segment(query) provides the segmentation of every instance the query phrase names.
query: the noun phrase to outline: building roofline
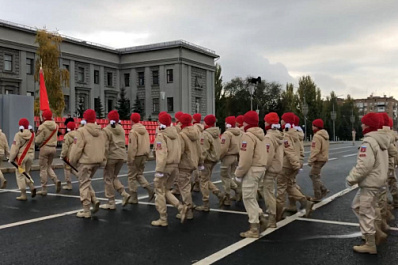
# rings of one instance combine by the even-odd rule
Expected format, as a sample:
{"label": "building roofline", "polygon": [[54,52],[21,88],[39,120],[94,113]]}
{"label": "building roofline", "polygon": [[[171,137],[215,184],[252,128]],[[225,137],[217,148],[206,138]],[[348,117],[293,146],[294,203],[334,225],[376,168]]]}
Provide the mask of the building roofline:
{"label": "building roofline", "polygon": [[[51,33],[60,35],[64,41],[70,42],[98,49],[103,50],[117,54],[126,54],[144,52],[148,51],[168,49],[178,47],[184,47],[207,55],[214,58],[219,58],[219,56],[212,50],[189,42],[184,40],[180,40],[165,42],[130,47],[117,49],[112,47],[88,41],[83,40],[54,32],[48,31]],[[0,26],[7,27],[27,32],[32,34],[36,34],[38,28],[36,28],[0,19]]]}

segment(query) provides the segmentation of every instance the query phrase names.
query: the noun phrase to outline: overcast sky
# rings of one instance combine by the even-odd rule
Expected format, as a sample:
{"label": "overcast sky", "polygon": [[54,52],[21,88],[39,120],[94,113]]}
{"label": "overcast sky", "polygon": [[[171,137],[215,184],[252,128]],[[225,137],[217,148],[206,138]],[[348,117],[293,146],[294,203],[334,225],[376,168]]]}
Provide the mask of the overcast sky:
{"label": "overcast sky", "polygon": [[320,89],[324,98],[334,90],[338,96],[345,97],[349,93],[355,98],[367,97],[372,93],[377,96],[393,96],[398,100],[398,1],[390,0],[377,1],[373,0],[282,0],[268,1],[202,0],[198,1],[134,0],[107,1],[103,0],[70,0],[66,1],[22,0],[14,1],[0,0],[0,19],[39,28],[45,27],[49,30],[58,30],[61,34],[118,48],[182,39],[213,50],[221,57],[218,61],[222,67],[223,82],[228,81],[235,77],[260,76],[264,79],[281,83],[284,87],[288,81],[297,85],[298,78],[304,75],[311,76]]}

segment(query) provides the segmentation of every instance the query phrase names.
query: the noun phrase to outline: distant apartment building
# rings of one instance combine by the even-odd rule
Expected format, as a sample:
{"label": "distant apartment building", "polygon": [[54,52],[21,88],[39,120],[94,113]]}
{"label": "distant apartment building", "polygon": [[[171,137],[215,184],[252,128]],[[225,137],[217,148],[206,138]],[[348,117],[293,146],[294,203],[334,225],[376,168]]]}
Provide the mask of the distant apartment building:
{"label": "distant apartment building", "polygon": [[370,95],[372,96],[370,96],[364,99],[355,99],[355,103],[359,111],[359,116],[361,117],[370,112],[386,112],[390,118],[394,119],[394,123],[396,123],[398,118],[397,112],[398,104],[398,100],[397,100],[392,97],[382,96],[384,97]]}
{"label": "distant apartment building", "polygon": [[[62,36],[60,67],[68,70],[70,74],[70,80],[69,87],[63,87],[66,108],[63,113],[75,113],[79,105],[85,109],[94,108],[95,101],[99,99],[107,112],[115,108],[121,88],[125,88],[132,107],[137,97],[142,107],[145,111],[145,118],[154,117],[161,111],[166,111],[172,114],[178,111],[189,113],[199,112],[203,114],[215,113],[214,88],[215,59],[219,57],[214,51],[182,40],[118,49],[68,37]],[[17,94],[34,96],[40,85],[33,78],[35,61],[38,57],[36,51],[38,47],[35,43],[36,29],[6,21],[0,20],[0,94]]]}

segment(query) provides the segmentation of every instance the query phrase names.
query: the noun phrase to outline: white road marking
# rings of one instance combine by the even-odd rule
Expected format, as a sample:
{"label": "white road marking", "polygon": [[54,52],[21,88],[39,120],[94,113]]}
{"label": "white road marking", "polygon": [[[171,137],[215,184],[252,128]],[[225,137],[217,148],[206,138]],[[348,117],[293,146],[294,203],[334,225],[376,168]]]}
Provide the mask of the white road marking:
{"label": "white road marking", "polygon": [[[330,151],[343,149],[352,148],[354,149],[355,147],[354,148],[351,144],[351,146],[342,147],[334,148],[330,148],[329,151],[330,153]],[[306,151],[303,153],[309,153],[312,151]]]}
{"label": "white road marking", "polygon": [[344,151],[329,153],[329,155],[341,154],[340,153],[352,152],[352,150],[344,150]]}
{"label": "white road marking", "polygon": [[354,156],[358,155],[356,154],[358,153],[353,153],[355,154],[344,155],[343,158]]}
{"label": "white road marking", "polygon": [[350,226],[354,226],[358,227],[359,225],[359,223],[342,222],[338,221],[333,221],[317,219],[305,218],[297,218],[297,220],[302,221],[312,222],[323,223],[332,224],[341,225]]}
{"label": "white road marking", "polygon": [[51,215],[38,218],[31,219],[17,222],[12,223],[3,225],[0,225],[0,230],[2,230],[8,228],[19,226],[36,222],[41,222],[39,221],[47,220],[64,216],[74,214],[82,210],[80,209],[76,210],[75,210],[58,214]]}
{"label": "white road marking", "polygon": [[[261,233],[259,238],[246,238],[239,241],[211,255],[193,264],[201,265],[205,265],[212,264],[221,259],[252,243],[269,234],[279,229],[296,220],[304,215],[304,210],[302,210],[291,216],[287,217],[283,220],[277,223],[277,228],[270,228]],[[321,207],[332,201],[336,198],[341,196],[357,188],[357,184],[352,187],[346,189],[331,196],[316,204],[315,203],[314,209]]]}

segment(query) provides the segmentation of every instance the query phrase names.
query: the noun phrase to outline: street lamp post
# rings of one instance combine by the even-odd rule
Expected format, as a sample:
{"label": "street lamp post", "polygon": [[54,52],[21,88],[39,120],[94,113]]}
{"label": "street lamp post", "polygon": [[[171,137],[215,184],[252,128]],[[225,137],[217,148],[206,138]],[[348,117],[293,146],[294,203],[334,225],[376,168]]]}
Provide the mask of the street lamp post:
{"label": "street lamp post", "polygon": [[248,79],[248,89],[251,96],[251,110],[253,110],[253,105],[252,100],[253,102],[253,96],[255,89],[255,85],[260,84],[261,82],[261,77],[257,77],[259,78],[252,78]]}
{"label": "street lamp post", "polygon": [[249,87],[247,88],[249,88],[249,92],[251,96],[250,101],[251,99],[251,110],[253,110],[253,103],[252,105],[254,91],[255,89],[255,84],[251,83],[249,83]]}
{"label": "street lamp post", "polygon": [[337,115],[334,109],[334,103],[333,106],[333,111],[331,113],[331,117],[333,124],[333,140],[336,141],[335,130],[335,125],[336,115]]}
{"label": "street lamp post", "polygon": [[304,127],[305,125],[305,132],[304,130],[305,136],[305,142],[307,139],[307,129],[306,122],[308,111],[308,105],[305,100],[305,96],[304,98],[304,102],[302,110],[304,117],[305,123]]}

